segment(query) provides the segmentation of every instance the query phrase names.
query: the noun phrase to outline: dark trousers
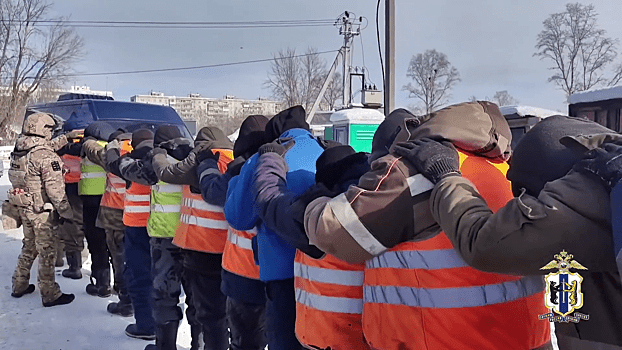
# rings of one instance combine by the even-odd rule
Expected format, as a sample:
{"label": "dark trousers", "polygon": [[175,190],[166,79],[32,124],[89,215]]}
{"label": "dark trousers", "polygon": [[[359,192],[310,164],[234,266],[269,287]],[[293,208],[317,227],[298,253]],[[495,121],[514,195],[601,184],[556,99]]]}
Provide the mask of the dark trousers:
{"label": "dark trousers", "polygon": [[[186,292],[186,301],[189,305],[188,310],[193,306],[194,312],[194,317],[201,327],[205,344],[205,349],[216,350],[226,350],[229,346],[229,333],[227,329],[226,304],[226,298],[220,290],[221,278],[220,273],[216,274],[205,274],[189,268],[183,268],[184,279],[188,288],[183,287]],[[192,324],[189,312],[187,312],[188,322]]]}
{"label": "dark trousers", "polygon": [[[152,237],[150,241],[152,262],[153,288],[154,304],[153,313],[156,324],[164,324],[168,322],[179,322],[183,317],[181,309],[178,305],[181,292],[182,284],[186,295],[186,303],[188,304],[192,298],[192,292],[185,282],[182,278],[183,270],[183,256],[182,249],[176,246],[172,242],[172,238],[158,238]],[[190,318],[188,320],[191,325],[196,322]],[[189,310],[191,315],[199,310]]]}
{"label": "dark trousers", "polygon": [[137,326],[141,331],[149,332],[153,332],[155,328],[155,323],[153,317],[153,292],[151,270],[150,238],[145,227],[126,227],[124,238],[124,254],[125,262],[124,279],[127,283],[127,290],[134,308],[134,315]]}
{"label": "dark trousers", "polygon": [[[99,210],[99,206],[91,206],[87,204],[98,203],[97,198],[101,200],[101,196],[82,196],[83,200],[83,219],[84,231],[92,261],[91,270],[93,276],[95,271],[106,270],[110,270],[109,255],[106,240],[106,235],[104,229],[96,227],[96,222]],[[94,197],[92,198],[84,199],[87,197]]]}
{"label": "dark trousers", "polygon": [[289,279],[272,281],[266,282],[266,295],[267,299],[266,306],[266,315],[267,337],[270,350],[297,350],[304,349],[295,336],[296,309],[294,285],[294,278]]}
{"label": "dark trousers", "polygon": [[241,302],[227,296],[226,306],[226,310],[231,336],[231,342],[230,346],[231,350],[263,350],[267,344],[266,331],[265,304],[254,304]]}

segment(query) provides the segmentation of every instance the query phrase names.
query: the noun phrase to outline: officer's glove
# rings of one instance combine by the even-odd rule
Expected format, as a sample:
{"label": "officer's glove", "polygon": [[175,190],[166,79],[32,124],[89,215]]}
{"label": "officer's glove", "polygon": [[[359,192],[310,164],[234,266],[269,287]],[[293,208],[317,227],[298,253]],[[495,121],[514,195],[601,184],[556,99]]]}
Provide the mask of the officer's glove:
{"label": "officer's glove", "polygon": [[84,132],[83,130],[72,130],[74,131],[67,132],[65,135],[67,139],[76,139],[81,138]]}
{"label": "officer's glove", "polygon": [[395,153],[407,159],[420,172],[429,180],[435,184],[447,176],[460,176],[459,165],[459,156],[455,148],[450,142],[444,141],[441,142],[426,138],[398,143],[394,148]]}
{"label": "officer's glove", "polygon": [[260,147],[258,151],[259,155],[267,153],[276,153],[282,157],[295,145],[295,141],[291,138],[281,138],[283,139],[278,139],[270,143],[265,144]]}
{"label": "officer's glove", "polygon": [[604,184],[609,191],[619,183],[622,178],[622,142],[618,141],[618,143],[606,143],[595,149],[589,151],[582,160],[576,163],[573,168],[576,171],[596,175]]}
{"label": "officer's glove", "polygon": [[106,144],[105,148],[106,150],[107,151],[111,149],[119,149],[119,151],[122,147],[122,143],[118,139],[114,139]]}

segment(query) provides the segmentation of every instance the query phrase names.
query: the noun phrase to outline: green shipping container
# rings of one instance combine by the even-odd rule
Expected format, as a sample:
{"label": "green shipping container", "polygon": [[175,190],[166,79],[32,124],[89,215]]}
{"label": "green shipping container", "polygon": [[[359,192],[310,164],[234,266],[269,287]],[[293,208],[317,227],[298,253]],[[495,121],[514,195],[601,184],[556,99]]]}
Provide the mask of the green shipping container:
{"label": "green shipping container", "polygon": [[337,141],[343,144],[350,145],[356,152],[371,152],[373,138],[374,134],[377,129],[379,124],[384,120],[384,115],[377,110],[373,109],[359,108],[342,109],[332,114],[330,120],[333,124],[333,127],[326,127],[325,132],[326,139],[331,135],[331,140]]}

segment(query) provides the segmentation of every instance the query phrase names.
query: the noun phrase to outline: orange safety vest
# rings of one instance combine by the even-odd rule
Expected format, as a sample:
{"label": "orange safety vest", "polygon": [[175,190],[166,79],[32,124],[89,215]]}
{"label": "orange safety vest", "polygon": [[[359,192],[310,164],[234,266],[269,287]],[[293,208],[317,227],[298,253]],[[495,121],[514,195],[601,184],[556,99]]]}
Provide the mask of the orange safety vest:
{"label": "orange safety vest", "polygon": [[255,280],[259,280],[259,267],[255,262],[252,247],[252,239],[257,233],[256,228],[246,231],[239,231],[229,226],[228,234],[223,253],[222,262],[222,267],[229,272],[239,276]]}
{"label": "orange safety vest", "polygon": [[[544,284],[541,276],[522,277],[482,272],[469,267],[455,250],[446,235],[442,232],[435,237],[419,242],[406,242],[366,262],[364,294],[363,328],[366,339],[373,349],[391,350],[432,349],[475,349],[479,350],[506,349],[526,350],[538,348],[550,340],[549,323],[538,320],[538,315],[547,313],[544,303]],[[460,153],[461,171],[464,177],[473,182],[491,209],[497,211],[513,198],[510,184],[505,177],[508,167],[506,163],[494,164],[483,158]]]}
{"label": "orange safety vest", "polygon": [[[100,205],[106,207],[116,209],[123,210],[124,206],[124,200],[126,188],[126,181],[119,177],[111,173],[106,173],[106,186],[105,191],[100,202]],[[122,147],[120,153],[121,156],[132,151],[131,142],[130,140],[123,140]]]}
{"label": "orange safety vest", "polygon": [[363,299],[364,264],[352,264],[344,262],[331,255],[327,255],[321,259],[314,259],[297,250],[294,264],[296,307],[296,334],[300,342],[305,345],[323,349],[329,348],[334,350],[369,349],[363,335],[362,323]]}
{"label": "orange safety vest", "polygon": [[[209,204],[203,200],[201,194],[192,193],[189,186],[185,185],[183,188],[179,222],[172,242],[179,247],[185,249],[215,254],[222,254],[224,250],[227,234],[228,225],[225,218],[223,208],[218,206]],[[233,154],[232,150],[215,149],[211,152],[220,152],[220,156],[218,162],[218,166],[221,173],[225,172],[227,168],[227,164],[233,160]]]}
{"label": "orange safety vest", "polygon": [[150,201],[151,187],[132,182],[130,186],[126,191],[124,201],[123,224],[130,227],[146,227],[150,212]]}
{"label": "orange safety vest", "polygon": [[[79,156],[75,156],[66,154],[61,157],[63,161],[64,165],[67,170],[64,174],[64,180],[66,184],[77,183],[80,181],[81,171],[81,159]],[[81,141],[81,139],[73,139],[72,142],[77,143]]]}

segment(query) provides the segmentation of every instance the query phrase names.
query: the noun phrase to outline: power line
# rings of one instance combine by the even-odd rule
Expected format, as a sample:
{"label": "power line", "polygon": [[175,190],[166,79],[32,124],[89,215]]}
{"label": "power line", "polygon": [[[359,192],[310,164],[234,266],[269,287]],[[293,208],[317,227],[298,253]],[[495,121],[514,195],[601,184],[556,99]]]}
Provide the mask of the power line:
{"label": "power line", "polygon": [[[331,26],[335,24],[335,20],[327,19],[308,19],[306,20],[289,20],[267,21],[223,21],[211,22],[203,21],[199,22],[193,21],[116,21],[54,20],[39,20],[31,21],[35,26],[46,27],[50,27],[60,25],[64,25],[77,28],[153,28],[180,29],[233,29],[256,28],[278,28],[301,27],[308,27]],[[21,20],[7,21],[10,22],[24,22]]]}
{"label": "power line", "polygon": [[295,58],[319,54],[335,53],[340,50],[331,50],[325,51],[289,56],[280,58],[281,57],[276,57],[265,59],[260,59],[225,63],[217,64],[186,67],[168,68],[160,69],[138,70],[131,71],[109,72],[88,73],[78,74],[80,73],[60,75],[63,77],[92,76],[118,75],[133,74],[176,71],[190,70],[210,68],[229,66],[248,64],[256,63],[274,61],[272,60]]}

